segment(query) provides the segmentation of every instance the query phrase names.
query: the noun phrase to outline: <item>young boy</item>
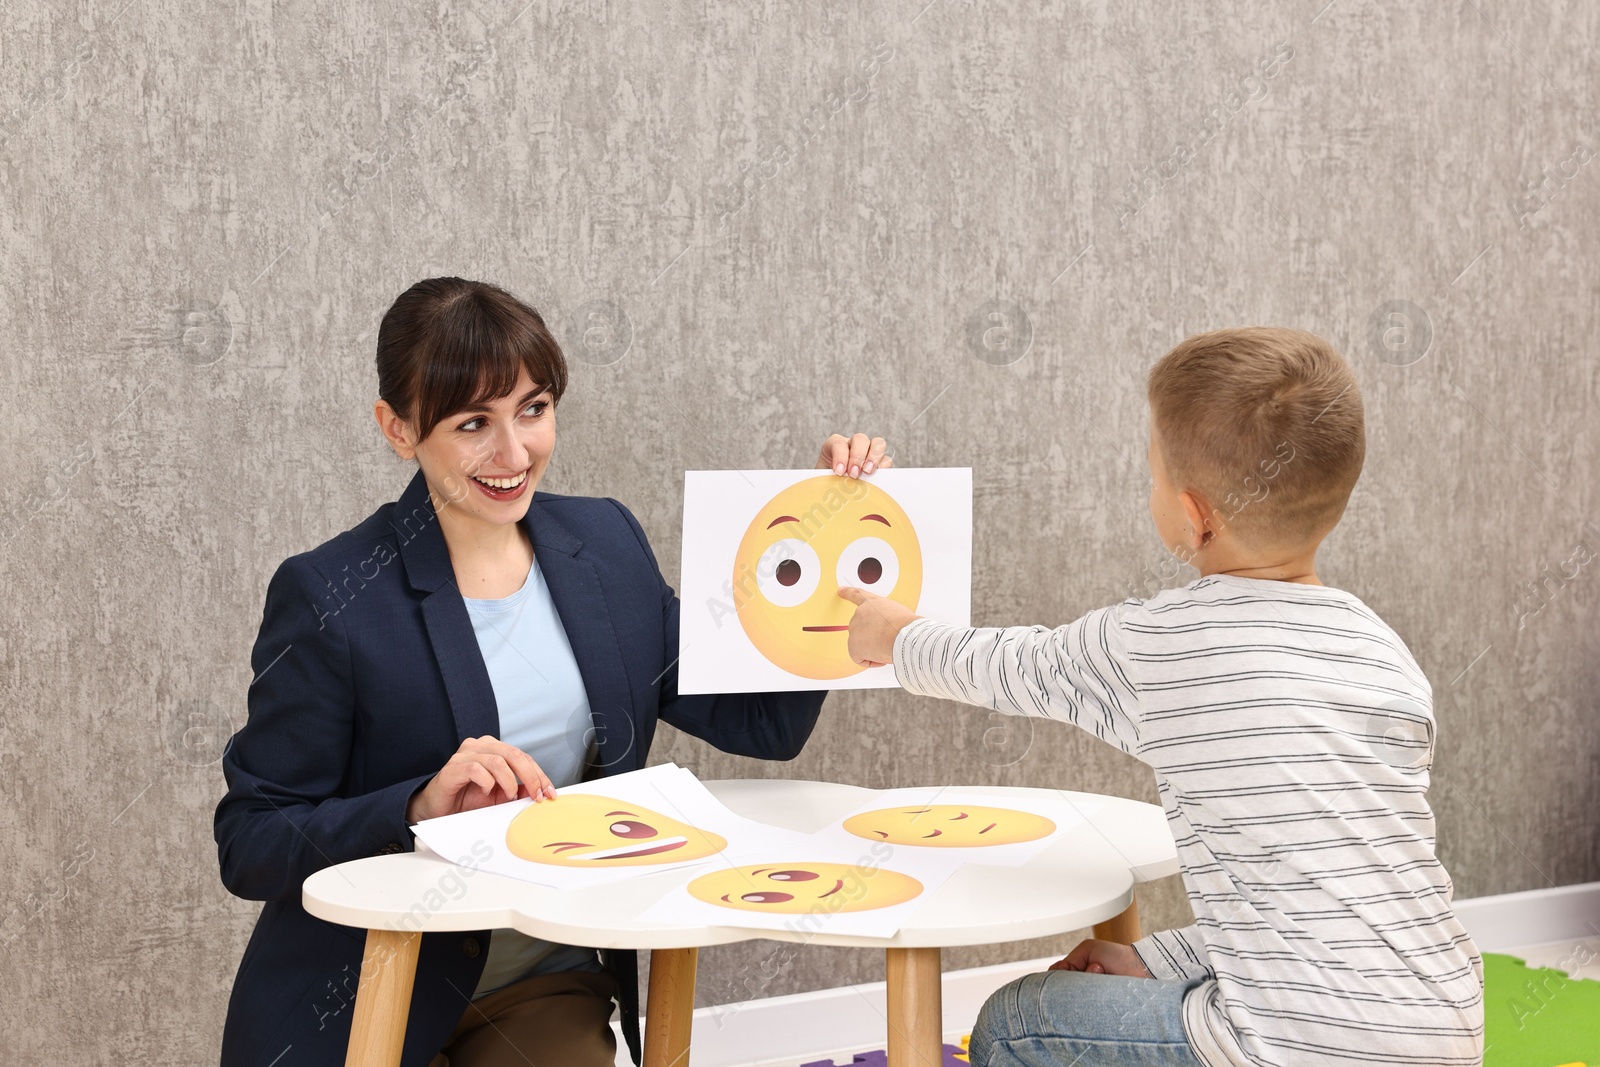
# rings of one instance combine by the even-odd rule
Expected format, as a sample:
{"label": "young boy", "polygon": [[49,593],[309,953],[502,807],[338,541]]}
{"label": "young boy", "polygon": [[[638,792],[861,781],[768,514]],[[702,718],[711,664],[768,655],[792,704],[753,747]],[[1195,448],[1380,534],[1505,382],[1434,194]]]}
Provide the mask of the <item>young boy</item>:
{"label": "young boy", "polygon": [[1121,1064],[1250,1067],[1325,1064],[1477,1065],[1482,1057],[1482,962],[1451,908],[1452,882],[1434,854],[1434,820],[1425,799],[1434,741],[1430,685],[1399,637],[1358,598],[1317,580],[1314,552],[1342,515],[1364,458],[1363,408],[1350,368],[1323,339],[1284,328],[1220,330],[1190,338],[1164,357],[1149,374],[1151,513],[1163,543],[1201,572],[1188,586],[1102,608],[1062,627],[969,628],[942,624],[855,588],[840,593],[858,605],[848,638],[852,657],[865,664],[893,663],[900,683],[911,692],[1072,723],[1151,765],[1179,855],[1196,924],[1123,945],[1086,940],[1046,973],[1027,976],[991,996],[973,1030],[970,1056],[975,1067]]}

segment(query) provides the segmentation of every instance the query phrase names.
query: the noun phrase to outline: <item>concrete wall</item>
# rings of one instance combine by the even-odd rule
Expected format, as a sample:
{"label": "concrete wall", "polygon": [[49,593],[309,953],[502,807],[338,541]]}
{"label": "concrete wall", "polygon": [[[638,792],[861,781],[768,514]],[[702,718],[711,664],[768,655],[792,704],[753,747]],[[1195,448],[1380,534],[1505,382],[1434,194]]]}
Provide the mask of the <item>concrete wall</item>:
{"label": "concrete wall", "polygon": [[[1367,397],[1370,459],[1345,523],[1325,547],[1323,577],[1364,597],[1404,636],[1434,683],[1440,736],[1434,791],[1441,854],[1464,896],[1600,878],[1596,477],[1600,126],[1595,79],[1600,7],[1482,0],[1401,10],[1367,0],[1240,0],[1151,11],[1098,3],[692,4],[200,4],[12,2],[0,14],[0,569],[6,589],[0,635],[4,1040],[14,1062],[213,1062],[229,986],[257,908],[221,889],[211,831],[222,745],[244,717],[249,652],[271,571],[397,496],[411,472],[385,449],[370,416],[377,317],[406,284],[442,272],[498,280],[551,314],[575,364],[548,490],[618,496],[636,510],[675,582],[683,469],[808,465],[826,432],[859,427],[889,436],[902,463],[975,467],[977,623],[1054,622],[1131,593],[1177,583],[1145,515],[1143,370],[1182,335],[1227,324],[1290,323],[1330,336],[1353,361]],[[654,754],[711,776],[795,776],[883,786],[928,782],[1047,784],[1154,799],[1149,773],[1087,737],[1045,723],[986,748],[987,715],[887,691],[838,695],[800,760],[771,766],[724,756],[665,728]],[[774,946],[758,942],[703,954],[702,1004],[880,977],[877,953],[811,948],[749,986]],[[949,952],[951,967],[1048,953],[1064,940]],[[1143,896],[1149,924],[1187,920],[1174,879]]]}

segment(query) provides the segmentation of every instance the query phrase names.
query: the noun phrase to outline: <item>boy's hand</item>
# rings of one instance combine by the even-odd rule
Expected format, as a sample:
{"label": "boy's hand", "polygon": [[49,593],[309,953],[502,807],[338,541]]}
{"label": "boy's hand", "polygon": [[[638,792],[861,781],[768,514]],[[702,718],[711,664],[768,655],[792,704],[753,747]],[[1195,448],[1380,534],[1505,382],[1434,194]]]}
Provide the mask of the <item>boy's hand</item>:
{"label": "boy's hand", "polygon": [[1064,958],[1050,966],[1049,970],[1066,970],[1147,978],[1152,977],[1136,951],[1129,945],[1101,940],[1089,939],[1081,942]]}
{"label": "boy's hand", "polygon": [[894,641],[901,629],[920,616],[898,602],[855,587],[842,587],[838,595],[858,606],[849,624],[848,651],[854,663],[869,667],[881,666],[892,662]]}

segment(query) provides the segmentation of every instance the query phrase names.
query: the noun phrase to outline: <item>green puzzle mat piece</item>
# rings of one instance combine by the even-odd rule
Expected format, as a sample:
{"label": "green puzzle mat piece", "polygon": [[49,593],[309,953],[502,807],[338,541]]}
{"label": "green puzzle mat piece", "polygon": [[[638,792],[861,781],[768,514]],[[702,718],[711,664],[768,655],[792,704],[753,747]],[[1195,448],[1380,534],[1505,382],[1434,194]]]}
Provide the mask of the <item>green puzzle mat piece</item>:
{"label": "green puzzle mat piece", "polygon": [[1600,981],[1570,978],[1559,969],[1527,967],[1524,961],[1507,955],[1485,953],[1483,957],[1485,978],[1485,1046],[1484,1067],[1563,1067],[1574,1063],[1600,1065]]}

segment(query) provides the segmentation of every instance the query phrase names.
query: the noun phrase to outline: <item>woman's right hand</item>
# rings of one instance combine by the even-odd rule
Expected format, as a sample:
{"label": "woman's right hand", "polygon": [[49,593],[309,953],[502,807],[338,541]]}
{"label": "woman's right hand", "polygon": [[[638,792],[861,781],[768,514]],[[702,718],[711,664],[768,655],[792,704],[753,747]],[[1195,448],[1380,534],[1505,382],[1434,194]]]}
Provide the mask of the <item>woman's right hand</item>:
{"label": "woman's right hand", "polygon": [[555,787],[531,757],[514,746],[488,735],[466,739],[438,774],[412,796],[407,806],[407,823],[476,809],[527,797],[537,802],[545,798],[555,799]]}

